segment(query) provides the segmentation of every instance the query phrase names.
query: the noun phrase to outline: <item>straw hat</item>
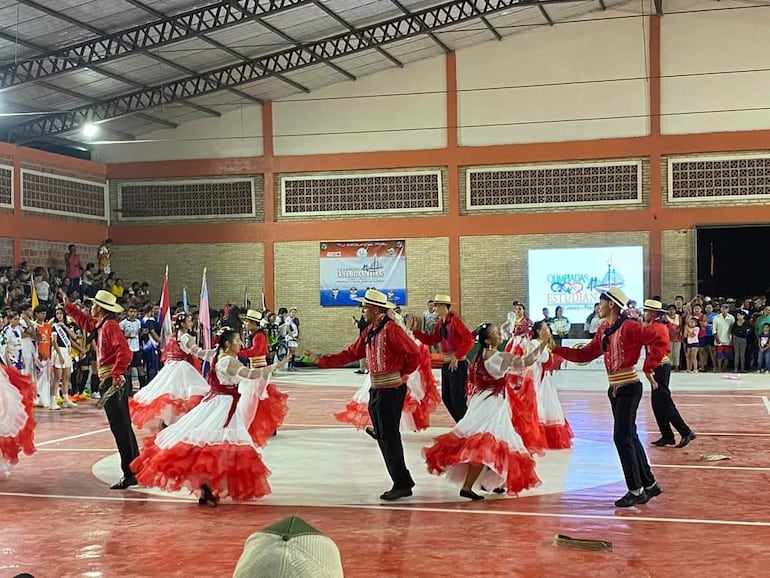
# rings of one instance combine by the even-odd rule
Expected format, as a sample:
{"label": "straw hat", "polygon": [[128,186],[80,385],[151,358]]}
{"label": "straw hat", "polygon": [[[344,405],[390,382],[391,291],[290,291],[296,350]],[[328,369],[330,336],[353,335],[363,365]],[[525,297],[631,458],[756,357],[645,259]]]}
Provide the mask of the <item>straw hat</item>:
{"label": "straw hat", "polygon": [[660,301],[651,299],[644,300],[643,309],[646,310],[664,313],[668,311],[663,308],[663,304]]}
{"label": "straw hat", "polygon": [[253,321],[258,323],[262,321],[263,317],[259,311],[253,309],[249,309],[244,316],[243,316],[245,320]]}
{"label": "straw hat", "polygon": [[94,298],[88,298],[87,301],[92,301],[103,309],[107,311],[118,313],[123,312],[123,307],[117,303],[117,298],[113,293],[103,290],[99,290],[96,294]]}
{"label": "straw hat", "polygon": [[435,304],[441,304],[450,305],[452,304],[452,300],[450,296],[445,294],[437,294],[434,298],[433,300]]}
{"label": "straw hat", "polygon": [[241,556],[234,571],[233,578],[269,577],[274,578],[342,578],[344,574],[339,549],[331,539],[300,518],[294,515],[253,534],[247,539]]}
{"label": "straw hat", "polygon": [[616,287],[611,287],[601,295],[601,298],[604,298],[618,305],[622,309],[626,307],[629,300],[623,291]]}
{"label": "straw hat", "polygon": [[370,304],[379,307],[387,309],[394,309],[396,305],[388,301],[386,295],[379,291],[372,289],[368,289],[363,298],[355,297],[353,300],[366,304]]}

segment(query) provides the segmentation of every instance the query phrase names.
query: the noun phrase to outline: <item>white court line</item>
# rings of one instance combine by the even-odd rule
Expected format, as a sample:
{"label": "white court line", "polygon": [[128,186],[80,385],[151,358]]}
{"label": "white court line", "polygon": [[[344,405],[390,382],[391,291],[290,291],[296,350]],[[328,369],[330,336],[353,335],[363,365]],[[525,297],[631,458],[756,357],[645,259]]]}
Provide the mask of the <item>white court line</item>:
{"label": "white court line", "polygon": [[762,396],[762,400],[768,413],[769,415],[770,413],[770,399],[768,399],[768,396]]}
{"label": "white court line", "polygon": [[290,427],[316,428],[322,429],[331,428],[348,428],[353,426],[341,424],[289,424],[285,423],[281,425],[281,428]]}
{"label": "white court line", "polygon": [[697,435],[702,436],[708,436],[727,437],[731,436],[742,437],[770,437],[770,433],[745,433],[723,432],[697,432]]}
{"label": "white court line", "polygon": [[657,468],[686,469],[709,469],[720,470],[743,471],[770,471],[770,467],[760,467],[738,466],[721,466],[699,465],[688,465],[666,464],[657,464],[650,467]]}
{"label": "white court line", "polygon": [[702,407],[706,405],[708,404],[693,404],[683,403],[679,403],[678,402],[677,407]]}
{"label": "white court line", "polygon": [[36,447],[40,447],[53,444],[89,436],[95,434],[110,431],[110,428],[102,428],[100,429],[91,431],[79,434],[56,439],[52,440],[36,443]]}
{"label": "white court line", "polygon": [[53,452],[109,452],[114,453],[116,452],[116,448],[37,448],[38,451]]}
{"label": "white court line", "polygon": [[761,403],[747,403],[739,404],[741,403],[731,404],[738,407],[759,406],[764,406],[767,404]]}
{"label": "white court line", "polygon": [[[426,512],[437,513],[521,517],[612,521],[614,523],[622,521],[717,525],[759,527],[770,527],[770,522],[733,520],[672,518],[665,518],[630,515],[610,515],[509,511],[456,508],[423,507],[419,506],[357,505],[342,505],[290,506],[269,504],[258,500],[233,504],[226,502],[222,506],[265,506],[297,509],[302,508],[354,509],[388,511]],[[22,493],[18,492],[0,492],[0,496],[47,499],[155,503],[173,503],[190,507],[196,502],[189,498],[176,498],[88,496]],[[486,503],[493,503],[497,500],[491,500]]]}

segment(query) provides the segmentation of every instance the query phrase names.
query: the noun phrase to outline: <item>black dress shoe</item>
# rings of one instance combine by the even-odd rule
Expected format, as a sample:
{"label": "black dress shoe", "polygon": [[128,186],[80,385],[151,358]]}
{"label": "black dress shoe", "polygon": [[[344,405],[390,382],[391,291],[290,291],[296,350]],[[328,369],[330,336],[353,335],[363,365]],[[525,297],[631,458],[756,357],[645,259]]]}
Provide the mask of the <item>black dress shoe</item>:
{"label": "black dress shoe", "polygon": [[479,495],[472,491],[462,490],[460,490],[460,496],[475,501],[484,499],[484,496]]}
{"label": "black dress shoe", "polygon": [[379,498],[386,501],[394,501],[406,497],[413,496],[412,488],[395,488],[390,490],[383,493]]}
{"label": "black dress shoe", "polygon": [[372,427],[366,427],[364,431],[368,435],[375,440],[379,439],[375,431]]}
{"label": "black dress shoe", "polygon": [[688,435],[682,437],[681,441],[675,446],[678,448],[683,448],[696,438],[696,437],[695,433],[691,431],[691,432],[687,434]]}
{"label": "black dress shoe", "polygon": [[662,493],[662,489],[656,481],[655,484],[649,488],[645,488],[645,493],[647,497],[646,502]]}
{"label": "black dress shoe", "polygon": [[676,440],[673,438],[667,439],[669,438],[661,438],[653,442],[651,442],[651,445],[661,447],[668,446],[672,446],[676,445]]}
{"label": "black dress shoe", "polygon": [[640,504],[646,503],[649,498],[647,498],[643,490],[638,496],[629,491],[621,498],[615,501],[614,505],[619,508],[625,508]]}
{"label": "black dress shoe", "polygon": [[116,483],[111,486],[110,485],[110,489],[116,490],[120,490],[129,488],[129,487],[137,485],[137,480],[133,477],[128,478],[124,477]]}

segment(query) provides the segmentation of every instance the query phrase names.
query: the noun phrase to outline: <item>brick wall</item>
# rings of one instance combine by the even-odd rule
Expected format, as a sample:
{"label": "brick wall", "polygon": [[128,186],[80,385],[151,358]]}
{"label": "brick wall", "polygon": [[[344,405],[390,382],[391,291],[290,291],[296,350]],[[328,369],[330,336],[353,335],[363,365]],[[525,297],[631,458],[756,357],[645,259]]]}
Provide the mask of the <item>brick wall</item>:
{"label": "brick wall", "polygon": [[678,294],[685,296],[686,301],[695,294],[694,271],[695,267],[694,258],[694,232],[691,228],[683,230],[668,230],[662,231],[661,283],[661,297],[665,303],[673,302],[674,297]]}
{"label": "brick wall", "polygon": [[166,264],[169,266],[169,291],[172,305],[181,300],[183,288],[187,287],[189,302],[195,304],[199,302],[203,268],[207,267],[207,283],[211,308],[220,309],[228,302],[242,306],[246,287],[253,305],[259,305],[264,281],[264,246],[260,243],[236,243],[230,244],[196,244],[115,246],[111,263],[113,271],[128,285],[133,281],[149,282],[152,299],[158,302],[160,298]]}
{"label": "brick wall", "polygon": [[[597,233],[471,237],[460,238],[462,318],[470,328],[487,321],[502,323],[511,307],[511,302],[516,299],[528,302],[527,258],[528,250],[535,249],[643,245],[645,263],[649,263],[649,234],[645,232],[619,232],[615,233]],[[645,283],[649,285],[649,269],[645,264]],[[541,312],[535,312],[533,316],[538,317]]]}
{"label": "brick wall", "polygon": [[[357,337],[357,330],[353,325],[351,316],[359,314],[356,308],[341,307],[323,308],[319,305],[320,267],[318,242],[284,242],[275,244],[275,288],[276,302],[273,307],[297,307],[302,329],[301,350],[306,348],[322,353],[338,351],[352,342]],[[408,303],[404,310],[421,315],[427,301],[437,293],[447,292],[449,287],[448,238],[429,238],[425,239],[407,239],[407,293]]]}
{"label": "brick wall", "polygon": [[[55,267],[59,269],[64,269],[65,265],[64,256],[68,251],[68,246],[71,242],[59,242],[29,239],[22,240],[21,255],[21,259],[27,261],[31,267],[41,266],[50,267]],[[77,247],[77,251],[81,257],[81,262],[84,268],[88,262],[92,262],[96,263],[96,258],[98,246],[94,245],[82,245],[76,243]]]}
{"label": "brick wall", "polygon": [[14,240],[11,238],[6,238],[0,237],[0,267],[5,266],[12,266],[16,265],[13,261]]}

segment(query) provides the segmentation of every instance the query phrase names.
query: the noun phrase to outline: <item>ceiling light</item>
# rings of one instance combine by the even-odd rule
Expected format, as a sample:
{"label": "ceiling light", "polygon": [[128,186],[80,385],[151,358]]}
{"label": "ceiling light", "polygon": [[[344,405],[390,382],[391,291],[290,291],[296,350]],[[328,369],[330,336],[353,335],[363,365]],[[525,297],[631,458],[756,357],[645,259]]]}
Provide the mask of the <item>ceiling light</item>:
{"label": "ceiling light", "polygon": [[81,130],[83,136],[87,138],[93,138],[98,132],[98,127],[94,124],[89,122],[84,124]]}

